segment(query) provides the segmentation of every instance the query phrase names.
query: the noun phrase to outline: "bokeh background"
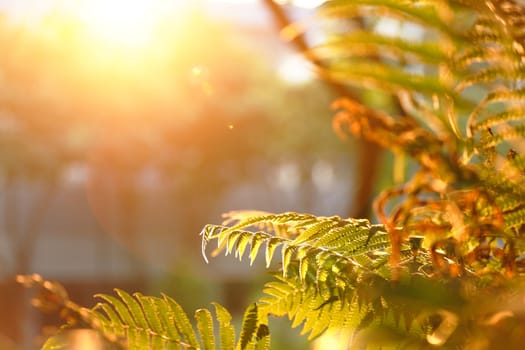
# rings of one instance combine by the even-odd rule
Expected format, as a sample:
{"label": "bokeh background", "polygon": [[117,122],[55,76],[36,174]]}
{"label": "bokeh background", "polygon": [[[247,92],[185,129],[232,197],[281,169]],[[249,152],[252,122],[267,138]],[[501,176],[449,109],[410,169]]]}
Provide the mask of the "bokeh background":
{"label": "bokeh background", "polygon": [[[332,130],[330,103],[336,97],[326,84],[317,80],[309,63],[283,39],[269,11],[260,1],[164,1],[136,2],[103,1],[1,0],[0,12],[0,349],[32,349],[59,320],[30,306],[31,292],[13,283],[17,274],[37,273],[63,284],[73,300],[85,306],[94,306],[93,294],[118,288],[157,295],[162,291],[177,299],[189,313],[216,300],[238,313],[257,297],[263,283],[270,278],[262,263],[251,267],[231,257],[217,257],[207,266],[201,256],[199,232],[206,223],[221,223],[221,213],[242,209],[309,212],[320,215],[349,215],[367,208],[367,204],[353,201],[363,179],[374,175],[359,173],[356,141],[339,139]],[[310,21],[318,1],[283,2],[284,10],[294,20]],[[307,345],[286,327],[274,337],[275,348],[303,348]],[[314,42],[325,33],[319,27],[308,40]]]}

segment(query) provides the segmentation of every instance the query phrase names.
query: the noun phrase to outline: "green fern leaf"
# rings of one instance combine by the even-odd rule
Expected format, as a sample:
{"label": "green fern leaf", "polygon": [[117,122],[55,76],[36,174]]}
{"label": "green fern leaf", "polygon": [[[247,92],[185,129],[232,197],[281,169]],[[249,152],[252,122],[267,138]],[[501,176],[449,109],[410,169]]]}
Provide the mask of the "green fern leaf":
{"label": "green fern leaf", "polygon": [[379,51],[382,56],[391,57],[397,60],[403,61],[433,64],[438,64],[444,61],[448,58],[441,45],[430,43],[416,43],[407,41],[403,39],[387,37],[366,31],[358,31],[349,34],[333,36],[327,43],[320,45],[312,50],[313,54],[323,59],[340,59],[349,55],[353,57],[375,57]]}
{"label": "green fern leaf", "polygon": [[[293,301],[293,295],[300,293],[294,286],[289,284],[284,280],[280,280],[280,282],[268,282],[263,290],[265,296],[260,299],[261,306],[259,307],[263,309],[263,313],[281,317],[287,314],[291,316],[295,313],[297,308]],[[275,278],[279,280],[279,276]]]}
{"label": "green fern leaf", "polygon": [[493,91],[489,93],[485,99],[486,103],[492,103],[506,101],[518,101],[525,100],[525,88],[518,88],[520,89],[507,90]]}
{"label": "green fern leaf", "polygon": [[128,349],[135,350],[150,349],[150,340],[149,335],[147,330],[139,328],[131,327],[127,330],[127,339]]}
{"label": "green fern leaf", "polygon": [[260,324],[257,330],[256,337],[256,339],[255,350],[268,350],[270,346],[270,332],[268,326],[265,324]]}
{"label": "green fern leaf", "polygon": [[331,317],[328,324],[328,329],[338,329],[342,327],[345,323],[345,319],[348,315],[348,311],[349,307],[348,303],[346,301],[347,295],[342,295],[339,299],[335,301],[331,304],[332,312]]}
{"label": "green fern leaf", "polygon": [[120,324],[124,324],[135,327],[137,326],[135,321],[126,305],[121,301],[117,298],[113,296],[104,294],[98,294],[94,296],[102,299],[112,306],[118,315],[120,319]]}
{"label": "green fern leaf", "polygon": [[234,231],[227,235],[222,233],[221,232],[221,236],[226,237],[226,253],[227,255],[233,252],[238,239],[239,239],[243,232],[241,231]]}
{"label": "green fern leaf", "polygon": [[216,317],[219,322],[219,331],[221,346],[221,350],[230,350],[234,349],[235,345],[235,331],[234,327],[230,323],[232,318],[230,314],[224,307],[217,303],[212,303],[215,308]]}
{"label": "green fern leaf", "polygon": [[159,335],[160,334],[153,333],[151,337],[150,338],[150,345],[149,349],[163,349],[172,347],[173,348],[175,347],[171,341]]}
{"label": "green fern leaf", "polygon": [[514,109],[509,109],[497,114],[488,117],[478,123],[473,125],[473,130],[476,131],[482,129],[486,129],[494,126],[498,124],[502,124],[511,121],[521,120],[525,120],[525,108],[512,108]]}
{"label": "green fern leaf", "polygon": [[487,149],[498,145],[505,141],[517,140],[521,139],[525,137],[525,125],[518,125],[510,128],[506,128],[493,135],[493,137],[489,139],[482,143],[480,143],[479,148],[483,149]]}
{"label": "green fern leaf", "polygon": [[120,318],[113,308],[109,304],[103,303],[99,303],[95,306],[94,310],[99,310],[103,311],[108,318],[103,324],[106,326],[106,329],[110,329],[112,333],[120,334],[121,335],[125,333],[125,331]]}
{"label": "green fern leaf", "polygon": [[179,304],[174,300],[166,295],[163,294],[163,298],[170,310],[170,316],[175,322],[176,327],[178,332],[187,343],[193,348],[197,349],[199,346],[195,332],[191,324],[187,315]]}
{"label": "green fern leaf", "polygon": [[332,327],[336,329],[340,329],[343,322],[343,316],[344,318],[347,310],[343,308],[343,304],[336,296],[330,302],[323,306],[323,312],[318,321],[314,326],[309,336],[309,339],[315,339],[321,335],[326,331]]}
{"label": "green fern leaf", "polygon": [[[274,224],[281,224],[289,225],[295,222],[300,222],[315,221],[317,217],[307,214],[300,214],[291,212],[276,214],[265,213],[264,215],[252,216],[250,211],[246,212],[238,211],[240,212],[234,212],[234,216],[230,217],[231,214],[227,214],[226,216],[231,218],[226,222],[237,221],[237,224],[230,226],[225,234],[228,234],[236,230],[244,229],[252,226]],[[281,231],[278,229],[274,231]]]}
{"label": "green fern leaf", "polygon": [[[452,36],[453,34],[449,27],[449,23],[444,22],[441,18],[440,13],[437,8],[429,4],[420,4],[423,6],[413,6],[413,2],[407,1],[381,0],[357,0],[350,2],[343,0],[334,0],[327,2],[320,12],[320,15],[326,17],[334,16],[341,17],[345,17],[355,13],[355,8],[359,6],[366,6],[365,8],[370,10],[379,7],[386,10],[380,13],[385,16],[409,20],[419,23],[427,27],[432,27],[436,28],[441,32],[448,33]],[[441,2],[440,6],[441,13],[446,13],[450,11],[445,2]]]}
{"label": "green fern leaf", "polygon": [[293,256],[297,249],[297,246],[287,245],[282,248],[282,267],[283,275],[285,278],[287,274],[288,266],[289,266]]}
{"label": "green fern leaf", "polygon": [[378,62],[352,60],[354,61],[347,61],[335,62],[330,66],[330,70],[325,72],[326,75],[337,81],[351,84],[354,82],[360,86],[364,84],[375,89],[385,91],[390,93],[394,93],[400,89],[404,89],[410,91],[418,91],[425,94],[455,95],[451,87],[444,85],[442,81],[436,76],[415,74],[406,72],[399,68],[391,67]]}
{"label": "green fern leaf", "polygon": [[283,243],[283,242],[280,238],[274,237],[267,240],[266,256],[265,254],[266,262],[266,266],[269,267],[273,258],[273,256],[277,247]]}
{"label": "green fern leaf", "polygon": [[238,343],[236,349],[241,350],[245,350],[252,341],[257,332],[258,326],[258,309],[257,304],[253,303],[246,310],[244,314],[241,331],[240,338]]}
{"label": "green fern leaf", "polygon": [[295,311],[293,314],[289,314],[292,320],[291,328],[297,328],[306,321],[311,313],[312,305],[316,305],[319,304],[320,297],[313,295],[312,291],[308,291],[303,293],[298,293],[292,296],[294,301],[302,306],[295,309]]}
{"label": "green fern leaf", "polygon": [[239,237],[237,240],[235,247],[235,252],[237,258],[238,256],[239,260],[241,260],[243,256],[247,246],[252,240],[253,236],[251,233],[247,232],[243,232]]}
{"label": "green fern leaf", "polygon": [[504,217],[505,223],[508,228],[518,227],[518,228],[522,226],[525,222],[525,207],[521,206],[509,212],[505,213]]}
{"label": "green fern leaf", "polygon": [[337,225],[338,223],[337,221],[327,220],[323,220],[317,223],[316,223],[309,227],[305,230],[296,238],[293,240],[292,244],[296,245],[313,240],[322,236]]}
{"label": "green fern leaf", "polygon": [[299,276],[301,280],[301,281],[305,281],[308,271],[310,267],[310,259],[307,255],[299,260]]}
{"label": "green fern leaf", "polygon": [[143,314],[149,326],[144,328],[151,330],[159,336],[152,338],[160,340],[160,335],[162,334],[166,334],[167,330],[163,323],[163,321],[160,316],[159,308],[159,304],[156,298],[145,296],[140,293],[134,293],[135,298],[139,301],[143,310],[144,310]]}
{"label": "green fern leaf", "polygon": [[208,260],[206,254],[206,248],[209,241],[213,238],[219,237],[221,232],[226,227],[215,225],[206,225],[202,230],[200,234],[201,238],[201,253],[207,264]]}
{"label": "green fern leaf", "polygon": [[525,79],[525,71],[522,69],[513,69],[508,67],[500,66],[489,66],[473,75],[464,79],[457,88],[458,91],[461,91],[473,85],[478,84],[484,84],[492,82],[499,82],[497,81],[510,82]]}
{"label": "green fern leaf", "polygon": [[[236,212],[232,213],[226,214],[227,219],[228,218],[227,222],[233,221],[237,221],[237,224],[233,225],[229,229],[233,231],[245,228],[266,222],[274,216],[268,213],[263,213],[260,215],[252,215],[251,212],[246,213],[244,212]],[[274,218],[274,222],[279,222],[279,220]]]}
{"label": "green fern leaf", "polygon": [[272,236],[268,235],[261,234],[259,235],[253,235],[250,245],[251,246],[250,253],[250,265],[252,265],[256,258],[258,254],[259,250],[261,246],[265,241],[271,237]]}
{"label": "green fern leaf", "polygon": [[213,325],[213,319],[210,311],[206,309],[200,309],[195,312],[195,317],[197,321],[197,327],[199,331],[203,348],[205,350],[215,350],[215,343],[216,343],[214,334]]}
{"label": "green fern leaf", "polygon": [[129,312],[134,320],[133,324],[143,329],[149,329],[149,325],[145,318],[143,310],[141,306],[136,299],[126,292],[120,289],[115,289],[117,295],[124,301]]}
{"label": "green fern leaf", "polygon": [[[487,50],[485,47],[479,46],[474,46],[466,49],[459,55],[455,58],[454,63],[457,69],[464,69],[473,64],[481,62],[485,62],[499,58],[501,59],[500,52],[495,49],[491,50]],[[479,37],[477,41],[481,41]]]}
{"label": "green fern leaf", "polygon": [[171,343],[178,344],[185,343],[181,338],[182,335],[179,331],[174,321],[175,319],[172,309],[168,307],[167,302],[163,299],[158,298],[154,298],[155,303],[157,306],[158,317],[162,320],[163,327],[165,330],[164,335]]}

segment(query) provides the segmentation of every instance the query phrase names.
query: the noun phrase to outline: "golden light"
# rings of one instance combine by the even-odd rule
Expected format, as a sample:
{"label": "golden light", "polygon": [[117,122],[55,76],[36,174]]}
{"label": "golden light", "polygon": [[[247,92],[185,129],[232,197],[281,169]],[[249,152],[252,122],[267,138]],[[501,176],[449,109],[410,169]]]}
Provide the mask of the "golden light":
{"label": "golden light", "polygon": [[314,8],[319,6],[325,2],[327,1],[325,0],[278,0],[275,2],[282,4],[290,4],[290,3],[296,6],[304,8]]}
{"label": "golden light", "polygon": [[349,347],[352,331],[349,329],[345,329],[347,330],[339,331],[329,330],[324,334],[315,340],[313,344],[313,350],[341,350],[348,349]]}
{"label": "golden light", "polygon": [[112,46],[137,49],[147,47],[153,39],[160,20],[165,14],[165,9],[162,1],[144,0],[82,0],[75,3],[74,10],[75,14],[92,38],[100,43]]}

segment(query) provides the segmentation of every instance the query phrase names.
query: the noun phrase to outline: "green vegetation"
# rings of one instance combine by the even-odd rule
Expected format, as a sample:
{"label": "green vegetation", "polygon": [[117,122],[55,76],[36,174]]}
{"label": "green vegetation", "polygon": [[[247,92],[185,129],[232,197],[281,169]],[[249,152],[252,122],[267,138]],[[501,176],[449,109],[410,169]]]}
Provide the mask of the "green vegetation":
{"label": "green vegetation", "polygon": [[[61,306],[72,313],[71,322],[81,321],[96,329],[110,342],[115,339],[131,348],[196,348],[211,349],[220,343],[222,349],[264,349],[269,343],[267,316],[287,316],[312,339],[329,329],[349,335],[348,347],[358,349],[521,349],[525,333],[523,275],[524,270],[525,178],[524,138],[525,10],[518,1],[436,0],[419,1],[361,0],[332,0],[318,10],[321,20],[342,22],[348,30],[327,37],[326,42],[311,50],[320,60],[319,73],[327,79],[357,88],[360,96],[370,92],[392,96],[399,104],[400,115],[374,109],[357,99],[339,98],[332,106],[338,111],[333,122],[338,131],[364,137],[398,154],[411,159],[411,168],[403,185],[383,191],[374,204],[381,224],[372,224],[367,220],[288,213],[231,212],[223,225],[207,225],[202,232],[203,252],[214,241],[218,247],[213,253],[225,252],[253,262],[262,249],[268,266],[277,254],[281,265],[273,280],[264,287],[265,296],[247,309],[239,341],[235,347],[228,312],[216,306],[219,333],[212,332],[212,313],[204,309],[195,312],[197,331],[191,330],[185,315],[170,298],[136,297],[118,291],[118,298],[103,295],[100,304],[92,310],[77,307],[64,298]],[[378,30],[387,20],[400,30]],[[56,288],[55,284],[37,281],[49,292]],[[51,339],[45,348],[57,348]],[[25,282],[34,283],[36,279],[28,277]]]}

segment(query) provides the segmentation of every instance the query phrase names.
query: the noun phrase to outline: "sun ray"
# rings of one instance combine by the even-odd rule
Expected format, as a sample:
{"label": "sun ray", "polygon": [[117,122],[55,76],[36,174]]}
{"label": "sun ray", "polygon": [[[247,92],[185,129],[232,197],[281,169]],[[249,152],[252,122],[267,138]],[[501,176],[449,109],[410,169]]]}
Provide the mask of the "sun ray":
{"label": "sun ray", "polygon": [[126,0],[81,0],[76,3],[74,10],[80,21],[90,36],[95,40],[107,45],[131,48],[142,48],[148,45],[153,39],[160,20],[163,15],[162,1]]}

